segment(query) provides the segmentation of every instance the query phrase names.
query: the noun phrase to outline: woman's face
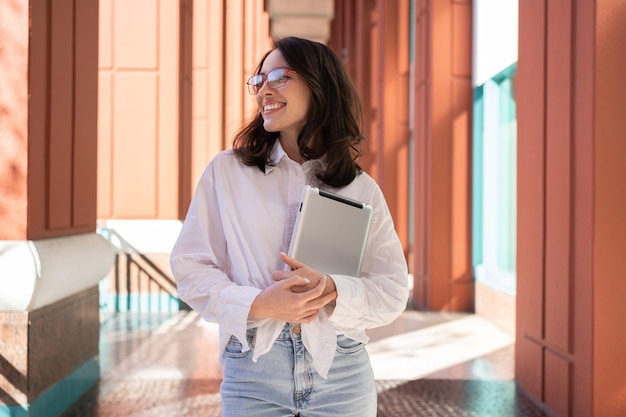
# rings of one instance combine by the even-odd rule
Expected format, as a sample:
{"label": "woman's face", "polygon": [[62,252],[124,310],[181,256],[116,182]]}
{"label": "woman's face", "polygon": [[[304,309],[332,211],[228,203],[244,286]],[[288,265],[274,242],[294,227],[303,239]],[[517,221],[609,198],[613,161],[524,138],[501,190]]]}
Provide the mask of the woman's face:
{"label": "woman's face", "polygon": [[[309,89],[305,81],[296,72],[289,72],[287,81],[283,86],[272,88],[267,81],[261,88],[255,97],[264,121],[264,129],[269,132],[280,132],[281,140],[291,140],[296,141],[299,134],[306,122],[310,99]],[[261,74],[266,75],[276,68],[290,68],[279,49],[274,49],[266,58],[261,69]]]}

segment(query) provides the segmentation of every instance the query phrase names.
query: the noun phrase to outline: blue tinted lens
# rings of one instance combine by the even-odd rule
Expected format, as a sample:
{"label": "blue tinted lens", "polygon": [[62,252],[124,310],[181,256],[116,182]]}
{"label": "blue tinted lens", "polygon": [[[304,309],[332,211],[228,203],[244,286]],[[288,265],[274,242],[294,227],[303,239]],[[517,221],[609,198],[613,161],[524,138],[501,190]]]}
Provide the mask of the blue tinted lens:
{"label": "blue tinted lens", "polygon": [[255,75],[251,77],[250,77],[247,82],[249,95],[250,94],[255,96],[258,92],[258,91],[262,86],[264,82],[264,77],[261,75]]}
{"label": "blue tinted lens", "polygon": [[286,68],[279,68],[269,72],[267,77],[269,84],[272,88],[280,87],[285,83],[288,78]]}
{"label": "blue tinted lens", "polygon": [[248,85],[255,87],[262,87],[260,86],[264,83],[264,79],[263,75],[253,75],[248,81]]}

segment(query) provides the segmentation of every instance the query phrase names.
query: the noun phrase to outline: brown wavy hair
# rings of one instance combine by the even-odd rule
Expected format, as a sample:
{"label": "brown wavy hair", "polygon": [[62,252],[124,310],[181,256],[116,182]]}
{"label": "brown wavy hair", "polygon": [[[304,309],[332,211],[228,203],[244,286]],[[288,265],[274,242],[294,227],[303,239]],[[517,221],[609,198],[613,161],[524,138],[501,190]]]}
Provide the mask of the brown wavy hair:
{"label": "brown wavy hair", "polygon": [[[319,158],[326,154],[327,169],[323,172],[317,173],[317,178],[326,184],[335,187],[342,187],[352,182],[362,171],[356,161],[361,153],[359,144],[365,139],[361,132],[362,118],[362,108],[360,98],[356,89],[338,56],[324,44],[296,37],[274,39],[273,48],[264,55],[255,72],[258,75],[266,58],[273,50],[278,49],[291,68],[307,83],[310,91],[310,103],[306,122],[297,139],[301,155],[306,160]],[[276,162],[270,160],[272,150],[280,132],[267,132],[263,127],[263,117],[258,111],[253,119],[241,128],[234,137],[233,148],[247,166],[256,166],[264,172],[266,165],[271,165]]]}

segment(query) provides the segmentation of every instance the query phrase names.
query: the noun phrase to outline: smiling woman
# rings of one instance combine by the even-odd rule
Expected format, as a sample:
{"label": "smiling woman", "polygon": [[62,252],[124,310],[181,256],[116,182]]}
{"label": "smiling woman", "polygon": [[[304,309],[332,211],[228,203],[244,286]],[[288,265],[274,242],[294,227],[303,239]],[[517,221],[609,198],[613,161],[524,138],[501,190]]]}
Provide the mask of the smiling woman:
{"label": "smiling woman", "polygon": [[[172,251],[171,264],[180,297],[207,320],[219,323],[220,351],[224,377],[221,389],[222,416],[265,416],[306,414],[313,417],[344,416],[364,417],[376,415],[376,387],[365,343],[369,340],[364,330],[390,323],[405,309],[408,297],[407,264],[386,201],[378,184],[356,164],[361,140],[361,101],[340,59],[324,44],[293,37],[275,40],[274,48],[265,54],[246,84],[258,107],[258,114],[235,135],[233,149],[218,154],[209,164],[200,180],[178,239]],[[357,276],[318,270],[286,255],[304,190],[308,185],[368,204],[374,209],[360,272]]]}

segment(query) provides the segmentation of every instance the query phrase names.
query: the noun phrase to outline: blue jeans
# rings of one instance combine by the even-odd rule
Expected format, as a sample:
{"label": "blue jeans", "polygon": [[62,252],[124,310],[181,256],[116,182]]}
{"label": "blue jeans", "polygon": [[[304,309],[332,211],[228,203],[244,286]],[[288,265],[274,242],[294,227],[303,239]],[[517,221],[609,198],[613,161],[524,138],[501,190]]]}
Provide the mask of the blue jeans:
{"label": "blue jeans", "polygon": [[[256,363],[252,361],[252,351],[241,353],[241,343],[233,336],[226,347],[223,369],[224,378],[221,387],[222,417],[278,417],[283,416],[316,417],[336,417],[340,416],[375,417],[377,412],[377,397],[374,378],[368,355],[363,344],[341,335],[337,336],[337,350],[327,378],[323,378],[313,369],[311,357],[304,347],[298,329],[294,332],[295,325],[287,324],[269,352],[259,357]],[[251,328],[246,335],[253,350],[255,330]]]}

